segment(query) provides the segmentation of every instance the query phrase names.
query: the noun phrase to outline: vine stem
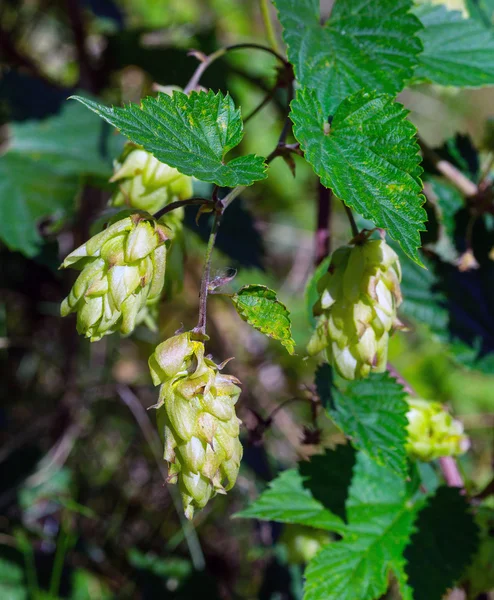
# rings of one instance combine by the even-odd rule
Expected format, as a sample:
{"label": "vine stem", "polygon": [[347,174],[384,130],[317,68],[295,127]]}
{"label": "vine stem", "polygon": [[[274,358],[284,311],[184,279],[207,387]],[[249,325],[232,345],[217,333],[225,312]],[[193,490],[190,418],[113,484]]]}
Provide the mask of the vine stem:
{"label": "vine stem", "polygon": [[317,223],[315,237],[315,243],[316,247],[315,252],[315,259],[316,265],[319,265],[330,252],[330,231],[331,209],[332,191],[319,183],[318,188],[317,217]]}
{"label": "vine stem", "polygon": [[284,57],[275,50],[273,48],[254,43],[242,43],[224,47],[217,50],[210,55],[206,56],[199,52],[193,51],[189,54],[196,56],[201,61],[184,89],[184,93],[187,94],[196,88],[199,83],[202,76],[212,63],[226,54],[231,51],[245,49],[253,49],[266,52],[271,54],[279,60],[284,66],[288,68],[289,64]]}
{"label": "vine stem", "polygon": [[209,291],[211,264],[213,252],[222,215],[224,208],[221,199],[218,203],[219,207],[215,212],[215,216],[209,237],[201,282],[201,285],[199,299],[199,316],[198,323],[193,332],[206,336],[207,300]]}
{"label": "vine stem", "polygon": [[352,232],[353,237],[354,237],[358,236],[360,232],[357,225],[351,209],[347,205],[343,203],[344,208],[349,221],[351,226]]}
{"label": "vine stem", "polygon": [[166,214],[172,211],[185,206],[191,205],[195,205],[214,206],[214,201],[210,199],[194,197],[192,198],[181,200],[173,202],[156,212],[153,216],[157,219],[159,219]]}

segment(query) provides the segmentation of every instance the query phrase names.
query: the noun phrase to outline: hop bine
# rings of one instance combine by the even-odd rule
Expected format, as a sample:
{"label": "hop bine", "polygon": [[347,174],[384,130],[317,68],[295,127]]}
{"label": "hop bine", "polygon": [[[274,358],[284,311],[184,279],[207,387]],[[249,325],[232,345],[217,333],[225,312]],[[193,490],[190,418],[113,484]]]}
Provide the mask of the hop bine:
{"label": "hop bine", "polygon": [[443,407],[439,402],[430,402],[422,399],[408,398],[409,411],[407,412],[408,424],[407,428],[408,434],[407,450],[409,454],[423,461],[430,461],[445,456],[456,456],[465,453],[470,445],[469,439],[464,433],[463,426],[461,422],[453,418]]}
{"label": "hop bine", "polygon": [[312,356],[324,350],[328,361],[342,377],[351,380],[368,376],[370,372],[383,372],[386,367],[389,336],[396,329],[404,329],[403,324],[398,320],[396,311],[402,300],[400,288],[401,270],[398,256],[384,240],[367,240],[360,243],[341,247],[333,253],[328,271],[318,282],[319,299],[314,307],[314,314],[318,317],[316,327],[307,349]]}
{"label": "hop bine", "polygon": [[60,268],[71,267],[81,271],[68,296],[61,304],[61,315],[66,316],[73,312],[77,313],[77,331],[96,342],[105,335],[118,331],[125,335],[131,333],[137,324],[144,320],[150,320],[150,311],[157,303],[164,284],[167,251],[167,247],[172,236],[170,229],[159,223],[148,214],[132,214],[113,222],[103,231],[93,237],[66,257]]}
{"label": "hop bine", "polygon": [[204,343],[192,340],[190,332],[174,336],[158,346],[148,362],[155,385],[161,384],[159,401],[156,406],[158,428],[164,443],[164,456],[169,468],[168,482],[178,483],[186,517],[191,520],[195,510],[203,508],[215,494],[225,494],[235,484],[242,456],[242,447],[239,440],[239,429],[240,421],[235,414],[235,406],[240,393],[239,382],[235,377],[221,374],[220,367],[204,355]]}
{"label": "hop bine", "polygon": [[[115,171],[110,181],[118,183],[118,187],[110,201],[110,206],[121,207],[131,207],[151,213],[155,213],[172,202],[192,197],[192,179],[174,168],[160,162],[152,154],[132,144],[127,144],[122,155],[119,160],[115,162]],[[167,215],[165,223],[173,229],[181,224],[183,216],[183,209],[177,209]]]}

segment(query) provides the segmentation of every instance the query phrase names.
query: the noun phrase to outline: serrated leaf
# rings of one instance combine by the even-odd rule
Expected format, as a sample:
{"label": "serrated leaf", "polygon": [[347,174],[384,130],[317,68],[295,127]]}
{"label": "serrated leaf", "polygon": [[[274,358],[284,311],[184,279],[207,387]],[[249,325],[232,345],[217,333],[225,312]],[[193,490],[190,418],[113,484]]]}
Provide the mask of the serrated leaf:
{"label": "serrated leaf", "polygon": [[274,291],[262,285],[254,284],[242,288],[231,298],[240,317],[250,325],[259,331],[272,338],[280,341],[290,354],[294,353],[295,344],[291,334],[291,327],[290,316],[287,308],[278,300]]}
{"label": "serrated leaf", "polygon": [[424,49],[418,60],[418,65],[414,74],[416,78],[423,79],[443,85],[462,87],[479,87],[489,85],[494,85],[494,31],[486,28],[478,20],[465,18],[457,11],[450,11],[443,5],[424,4],[416,8],[415,13],[421,21],[424,27],[419,33]]}
{"label": "serrated leaf", "polygon": [[408,112],[389,95],[360,92],[344,100],[338,108],[329,128],[326,114],[314,91],[304,88],[297,92],[296,98],[292,103],[291,117],[294,124],[294,133],[307,158],[324,185],[329,188],[348,206],[372,221],[379,227],[387,229],[390,235],[399,242],[407,255],[420,264],[420,260],[417,249],[420,245],[420,231],[424,230],[426,215],[423,205],[420,159],[415,138],[416,129],[406,118]]}
{"label": "serrated leaf", "polygon": [[297,78],[301,84],[314,89],[326,115],[331,114],[345,97],[361,89],[374,90],[394,95],[402,89],[404,81],[410,77],[417,62],[416,57],[423,47],[416,34],[421,28],[419,20],[408,12],[412,6],[411,0],[382,0],[376,3],[365,0],[337,0],[332,9],[330,20],[322,27],[320,23],[320,0],[274,0],[284,29],[283,37],[288,47],[288,59],[294,65]]}
{"label": "serrated leaf", "polygon": [[486,27],[493,27],[494,23],[494,0],[466,0],[466,7],[471,18],[474,18]]}
{"label": "serrated leaf", "polygon": [[29,257],[35,256],[39,250],[42,239],[37,227],[39,220],[57,213],[65,213],[69,211],[72,205],[79,186],[78,178],[68,175],[59,174],[42,161],[36,161],[13,152],[9,152],[0,158],[0,237],[10,250],[17,250]]}
{"label": "serrated leaf", "polygon": [[328,545],[321,550],[309,564],[305,573],[306,581],[304,600],[375,600],[385,593],[388,585],[388,574],[393,573],[398,580],[404,600],[412,600],[411,588],[406,584],[403,551],[409,539],[417,507],[409,501],[405,482],[401,477],[387,469],[379,466],[363,453],[359,453],[347,505],[348,526],[342,540]]}
{"label": "serrated leaf", "polygon": [[243,135],[243,125],[239,109],[235,108],[233,101],[229,95],[224,96],[221,92],[193,92],[188,96],[182,92],[174,91],[172,96],[162,93],[154,97],[146,97],[140,105],[132,104],[122,107],[110,107],[79,96],[73,97],[118,129],[133,142],[141,145],[162,162],[176,168],[184,174],[225,187],[234,187],[240,185],[249,185],[266,177],[264,158],[253,155],[242,156],[225,162],[225,155],[240,143]]}
{"label": "serrated leaf", "polygon": [[270,484],[269,488],[249,507],[235,516],[243,518],[254,518],[262,520],[275,521],[284,523],[299,524],[337,532],[342,531],[345,525],[342,519],[324,507],[322,503],[314,499],[311,491],[304,486],[304,477],[296,470],[292,469],[284,472]]}
{"label": "serrated leaf", "polygon": [[387,373],[376,373],[363,380],[356,380],[348,384],[343,391],[333,387],[331,403],[327,411],[336,424],[351,441],[355,448],[363,451],[381,466],[387,467],[405,478],[407,473],[407,456],[405,448],[407,437],[406,427],[408,422],[406,416],[408,408],[405,400],[406,394],[400,384]]}
{"label": "serrated leaf", "polygon": [[410,546],[406,548],[405,555],[407,562],[406,570],[410,584],[414,591],[414,600],[440,600],[444,594],[461,576],[476,550],[478,541],[478,529],[465,498],[457,488],[440,487],[434,496],[419,514],[416,524],[417,532],[412,535]]}

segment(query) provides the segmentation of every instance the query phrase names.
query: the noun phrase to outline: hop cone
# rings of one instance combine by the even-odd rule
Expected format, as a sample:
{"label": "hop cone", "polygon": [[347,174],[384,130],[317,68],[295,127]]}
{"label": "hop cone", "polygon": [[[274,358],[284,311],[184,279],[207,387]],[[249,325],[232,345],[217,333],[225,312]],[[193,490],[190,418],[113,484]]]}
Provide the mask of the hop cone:
{"label": "hop cone", "polygon": [[443,456],[454,456],[463,454],[469,447],[469,439],[464,433],[462,423],[454,418],[437,402],[429,402],[421,399],[407,398],[409,409],[407,414],[408,422],[408,438],[407,449],[410,454],[423,461],[430,461]]}
{"label": "hop cone", "polygon": [[403,327],[396,315],[396,310],[402,300],[400,289],[401,271],[398,256],[383,240],[368,240],[361,244],[344,246],[338,249],[333,253],[328,271],[318,282],[319,299],[314,307],[314,314],[318,316],[316,329],[308,345],[308,353],[314,355],[324,350],[329,363],[333,365],[341,376],[350,380],[365,377],[372,371],[381,373],[386,367],[389,336],[394,329]]}
{"label": "hop cone", "polygon": [[170,338],[158,346],[149,361],[150,371],[155,385],[161,384],[157,413],[158,427],[164,443],[164,457],[169,466],[169,483],[178,483],[186,517],[192,519],[195,509],[202,509],[212,497],[218,493],[224,494],[235,484],[242,456],[242,447],[239,440],[239,421],[234,408],[240,393],[239,382],[235,377],[221,374],[218,366],[204,355],[204,343],[191,340],[190,333],[183,333]]}
{"label": "hop cone", "polygon": [[171,231],[153,219],[150,215],[133,214],[115,222],[67,256],[60,268],[72,267],[81,271],[68,296],[61,304],[61,315],[65,316],[73,312],[77,313],[77,331],[94,341],[119,330],[124,335],[132,332],[136,324],[149,317],[149,309],[157,302],[164,283],[167,249],[167,241],[171,236]]}
{"label": "hop cone", "polygon": [[[118,188],[110,200],[110,205],[118,207],[131,207],[151,213],[155,213],[165,206],[174,201],[188,198],[192,196],[192,180],[190,176],[183,175],[178,170],[160,162],[150,153],[131,144],[128,144],[119,162],[115,163],[115,172],[110,181],[118,183]],[[165,223],[172,228],[180,224],[183,216],[183,208],[168,213]]]}
{"label": "hop cone", "polygon": [[320,549],[331,541],[329,534],[324,531],[301,525],[286,525],[280,538],[280,542],[284,545],[287,551],[287,559],[290,564],[306,564],[315,556]]}

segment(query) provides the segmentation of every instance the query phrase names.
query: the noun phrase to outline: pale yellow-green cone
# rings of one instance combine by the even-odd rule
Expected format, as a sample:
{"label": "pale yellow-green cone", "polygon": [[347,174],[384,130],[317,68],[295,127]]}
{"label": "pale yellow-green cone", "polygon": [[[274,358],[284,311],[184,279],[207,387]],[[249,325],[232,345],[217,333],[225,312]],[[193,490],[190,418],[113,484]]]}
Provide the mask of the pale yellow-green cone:
{"label": "pale yellow-green cone", "polygon": [[135,213],[120,219],[116,216],[105,230],[93,237],[66,257],[60,268],[71,267],[81,271],[68,296],[61,304],[61,315],[66,316],[71,313],[77,313],[77,331],[95,342],[108,334],[119,331],[123,334],[130,334],[138,323],[150,319],[150,313],[156,305],[164,284],[167,250],[172,231],[145,213]]}
{"label": "pale yellow-green cone", "polygon": [[321,548],[331,542],[331,537],[327,532],[309,527],[298,525],[285,525],[280,540],[287,550],[287,559],[290,564],[306,564],[314,557]]}
{"label": "pale yellow-green cone", "polygon": [[216,364],[204,355],[204,343],[191,339],[191,332],[175,335],[158,346],[148,362],[155,385],[161,384],[157,413],[157,421],[159,432],[164,444],[164,456],[169,468],[168,482],[178,483],[186,517],[192,520],[195,510],[203,508],[212,497],[219,493],[224,494],[235,485],[243,450],[239,440],[239,429],[240,421],[235,414],[235,406],[240,393],[239,382],[235,377],[222,374]]}
{"label": "pale yellow-green cone", "polygon": [[408,434],[407,450],[409,454],[423,461],[429,461],[446,456],[457,456],[466,452],[470,445],[469,439],[464,433],[463,426],[461,422],[453,418],[443,407],[439,402],[430,402],[422,399],[408,398],[409,411],[407,412],[408,424],[407,428]]}
{"label": "pale yellow-green cone", "polygon": [[[186,199],[192,197],[192,180],[190,176],[182,174],[174,168],[160,162],[150,153],[132,144],[128,144],[119,160],[115,162],[115,171],[110,181],[117,182],[118,186],[110,201],[110,206],[136,208],[153,214],[174,201]],[[165,216],[164,223],[172,229],[181,225],[183,217],[183,207],[170,212]]]}
{"label": "pale yellow-green cone", "polygon": [[314,307],[314,314],[318,317],[315,330],[307,347],[309,354],[314,355],[324,351],[328,361],[343,378],[350,380],[366,377],[371,372],[382,372],[386,369],[389,337],[394,330],[403,327],[395,312],[402,300],[400,288],[401,270],[398,256],[384,240],[367,240],[362,243],[340,247],[333,253],[328,271],[318,282],[319,299]]}

